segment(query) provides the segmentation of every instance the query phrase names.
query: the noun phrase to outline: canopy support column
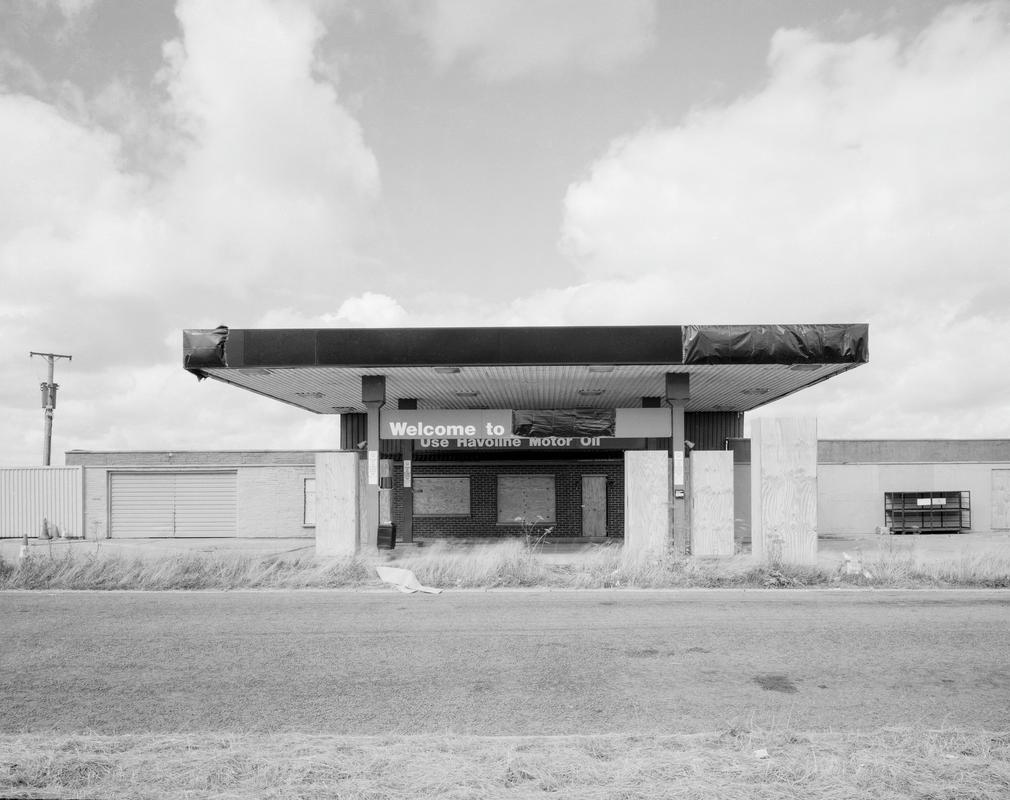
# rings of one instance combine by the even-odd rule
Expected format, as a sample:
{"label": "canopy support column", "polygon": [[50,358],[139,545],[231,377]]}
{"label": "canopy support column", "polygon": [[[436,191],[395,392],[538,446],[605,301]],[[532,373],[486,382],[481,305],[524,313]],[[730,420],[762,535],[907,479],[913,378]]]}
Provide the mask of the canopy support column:
{"label": "canopy support column", "polygon": [[[402,450],[403,483],[402,492],[402,517],[398,534],[398,540],[407,543],[413,542],[412,529],[414,496],[413,495],[412,480],[413,440],[402,440]],[[417,410],[417,399],[411,398],[402,398],[398,400],[398,410]]]}
{"label": "canopy support column", "polygon": [[688,555],[690,543],[690,531],[688,515],[685,439],[685,408],[690,397],[690,375],[685,373],[666,373],[665,398],[671,412],[671,430],[670,451],[672,462],[672,507],[673,548],[675,555]]}
{"label": "canopy support column", "polygon": [[365,495],[365,515],[366,523],[361,542],[361,548],[366,554],[376,549],[380,516],[379,483],[380,437],[380,410],[385,402],[385,376],[362,376],[362,401],[367,410],[367,461]]}

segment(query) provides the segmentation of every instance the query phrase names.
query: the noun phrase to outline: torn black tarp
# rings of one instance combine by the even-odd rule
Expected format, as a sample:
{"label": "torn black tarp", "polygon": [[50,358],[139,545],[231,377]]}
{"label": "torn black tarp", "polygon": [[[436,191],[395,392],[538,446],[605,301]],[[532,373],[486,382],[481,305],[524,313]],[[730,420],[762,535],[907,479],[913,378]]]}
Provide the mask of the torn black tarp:
{"label": "torn black tarp", "polygon": [[684,326],[684,364],[812,364],[865,363],[868,359],[868,324],[809,325],[792,325],[742,326],[735,325],[713,326]]}
{"label": "torn black tarp", "polygon": [[523,437],[574,436],[587,437],[614,436],[616,413],[614,409],[557,409],[553,410],[513,410],[512,432],[514,436]]}
{"label": "torn black tarp", "polygon": [[225,352],[225,347],[229,331],[229,327],[221,325],[212,330],[183,330],[184,360],[184,368],[196,375],[200,380],[206,377],[202,370],[211,367],[227,367]]}

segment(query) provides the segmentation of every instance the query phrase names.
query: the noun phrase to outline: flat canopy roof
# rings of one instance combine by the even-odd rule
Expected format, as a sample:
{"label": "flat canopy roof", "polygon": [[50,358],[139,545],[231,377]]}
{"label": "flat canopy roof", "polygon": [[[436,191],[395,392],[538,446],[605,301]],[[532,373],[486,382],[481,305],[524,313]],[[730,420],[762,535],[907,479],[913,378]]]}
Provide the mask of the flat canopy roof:
{"label": "flat canopy roof", "polygon": [[348,329],[196,329],[184,331],[184,367],[201,378],[208,377],[318,413],[365,412],[361,397],[362,376],[385,375],[387,404],[395,407],[397,399],[417,399],[419,409],[496,408],[537,409],[638,407],[642,397],[664,397],[666,373],[690,374],[690,396],[686,411],[749,411],[868,361],[868,324],[830,324],[826,325],[722,325]]}

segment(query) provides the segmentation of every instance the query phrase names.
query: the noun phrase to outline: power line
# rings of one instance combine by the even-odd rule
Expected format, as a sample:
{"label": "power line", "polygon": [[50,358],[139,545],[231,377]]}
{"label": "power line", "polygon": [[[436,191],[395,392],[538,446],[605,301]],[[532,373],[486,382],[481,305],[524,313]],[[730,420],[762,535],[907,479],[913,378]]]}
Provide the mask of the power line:
{"label": "power line", "polygon": [[55,360],[61,358],[71,360],[73,356],[53,353],[46,353],[31,351],[30,357],[38,356],[46,358],[48,365],[48,380],[40,385],[41,391],[42,406],[44,410],[44,432],[43,455],[43,466],[50,466],[52,430],[52,424],[58,386],[54,381],[54,370]]}

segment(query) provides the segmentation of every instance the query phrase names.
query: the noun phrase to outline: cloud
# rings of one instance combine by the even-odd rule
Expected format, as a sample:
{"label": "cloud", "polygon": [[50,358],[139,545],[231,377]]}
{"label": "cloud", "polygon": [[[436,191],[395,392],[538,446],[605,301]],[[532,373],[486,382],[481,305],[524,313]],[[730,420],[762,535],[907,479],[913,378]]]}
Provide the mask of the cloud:
{"label": "cloud", "polygon": [[[305,309],[333,307],[353,293],[348,287],[362,272],[360,252],[368,238],[381,188],[378,166],[358,123],[342,104],[331,79],[324,82],[313,72],[314,51],[324,31],[309,7],[284,0],[224,0],[212,3],[184,0],[177,7],[183,36],[166,47],[166,64],[159,79],[166,101],[158,112],[139,120],[129,86],[115,85],[88,99],[84,114],[24,93],[0,90],[0,283],[3,287],[0,334],[6,346],[0,357],[0,440],[11,453],[0,452],[0,461],[12,462],[33,434],[38,380],[26,356],[30,349],[74,353],[74,364],[61,367],[69,409],[73,393],[92,388],[95,417],[81,416],[79,428],[70,427],[68,411],[61,410],[59,427],[74,445],[105,428],[97,419],[112,416],[122,428],[144,433],[131,446],[158,438],[144,417],[176,418],[167,392],[153,392],[150,407],[131,403],[122,415],[110,412],[117,375],[137,375],[150,363],[181,361],[179,330],[224,322],[238,327],[304,296],[307,285],[314,289]],[[126,140],[152,124],[158,162],[143,161],[143,170],[127,154]]]}
{"label": "cloud", "polygon": [[95,5],[96,0],[58,0],[58,5],[62,13],[67,17],[75,17]]}
{"label": "cloud", "polygon": [[1006,255],[1010,250],[1010,106],[1010,5],[999,3],[947,9],[914,39],[873,35],[849,42],[827,42],[809,31],[780,30],[770,44],[767,85],[729,105],[697,109],[676,127],[646,129],[617,140],[565,196],[561,246],[586,281],[577,288],[527,297],[518,309],[554,307],[556,316],[572,322],[664,319],[668,322],[871,322],[871,365],[767,411],[774,414],[818,400],[826,418],[852,419],[848,432],[914,436],[1010,435],[1010,359],[1001,343],[1010,340],[1010,318],[987,299],[1010,296]]}
{"label": "cloud", "polygon": [[307,8],[294,3],[250,4],[233,0],[213,3],[182,2],[178,10],[186,37],[167,49],[169,65],[165,75],[176,121],[191,138],[182,142],[182,166],[166,189],[166,203],[177,230],[182,260],[175,266],[213,290],[242,285],[273,294],[274,302],[311,275],[323,293],[341,286],[340,262],[353,257],[353,250],[369,220],[366,212],[380,192],[378,164],[364,142],[361,127],[339,102],[333,86],[313,78],[313,51],[324,30]]}
{"label": "cloud", "polygon": [[804,31],[780,31],[774,37],[769,58],[770,82],[761,92],[728,106],[698,110],[677,128],[643,131],[618,142],[566,196],[563,241],[566,252],[589,277],[607,277],[655,272],[674,274],[691,285],[701,272],[709,280],[731,277],[769,295],[795,295],[815,282],[835,283],[846,303],[873,304],[882,290],[893,290],[910,278],[944,272],[954,256],[962,265],[961,278],[986,282],[999,262],[993,239],[1007,229],[996,222],[1005,213],[1010,195],[1010,160],[1002,143],[1010,121],[1010,85],[1005,79],[1010,61],[1010,40],[1005,31],[1006,6],[952,10],[940,16],[920,37],[903,47],[894,37],[869,37],[850,43],[825,42]]}
{"label": "cloud", "polygon": [[394,299],[386,295],[370,292],[366,292],[359,296],[347,298],[334,313],[325,313],[317,315],[309,315],[297,309],[288,308],[271,310],[257,322],[256,327],[271,328],[302,328],[347,327],[363,328],[376,327],[401,327],[408,324],[408,315],[404,308]]}
{"label": "cloud", "polygon": [[98,0],[12,0],[16,5],[21,6],[23,11],[25,7],[41,12],[48,11],[52,9],[58,10],[63,17],[72,20],[90,9],[97,4]]}
{"label": "cloud", "polygon": [[411,4],[413,24],[426,40],[437,64],[446,67],[456,62],[467,62],[481,78],[491,81],[505,81],[529,75],[557,74],[572,69],[604,73],[636,59],[651,47],[656,13],[654,0],[542,0],[532,3],[521,0],[487,0],[477,3],[466,0],[425,0]]}

